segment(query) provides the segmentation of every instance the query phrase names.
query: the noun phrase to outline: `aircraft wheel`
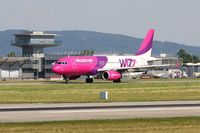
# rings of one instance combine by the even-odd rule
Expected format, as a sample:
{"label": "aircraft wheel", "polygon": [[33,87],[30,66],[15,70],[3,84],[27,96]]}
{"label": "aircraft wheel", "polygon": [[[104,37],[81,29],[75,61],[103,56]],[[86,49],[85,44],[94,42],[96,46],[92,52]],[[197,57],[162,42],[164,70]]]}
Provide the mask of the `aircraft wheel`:
{"label": "aircraft wheel", "polygon": [[65,80],[65,83],[68,84],[71,82],[69,80]]}
{"label": "aircraft wheel", "polygon": [[93,83],[93,78],[86,78],[86,83]]}

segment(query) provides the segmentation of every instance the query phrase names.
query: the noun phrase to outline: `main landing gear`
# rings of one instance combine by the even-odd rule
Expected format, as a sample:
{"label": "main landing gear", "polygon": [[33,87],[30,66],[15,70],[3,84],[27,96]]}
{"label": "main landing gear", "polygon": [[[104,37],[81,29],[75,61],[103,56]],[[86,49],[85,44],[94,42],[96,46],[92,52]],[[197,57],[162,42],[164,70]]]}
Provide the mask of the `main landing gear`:
{"label": "main landing gear", "polygon": [[85,81],[87,82],[85,83],[93,83],[94,79],[89,77],[88,78],[87,77]]}

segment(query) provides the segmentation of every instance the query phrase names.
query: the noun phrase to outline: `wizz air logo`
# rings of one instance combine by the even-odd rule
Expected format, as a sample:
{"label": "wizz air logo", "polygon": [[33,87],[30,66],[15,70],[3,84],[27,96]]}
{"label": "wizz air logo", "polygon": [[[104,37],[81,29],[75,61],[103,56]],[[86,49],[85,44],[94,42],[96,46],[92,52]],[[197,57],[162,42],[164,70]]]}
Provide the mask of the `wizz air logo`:
{"label": "wizz air logo", "polygon": [[125,59],[119,59],[120,65],[120,67],[133,67],[135,65],[136,61],[137,60],[133,59],[129,58],[131,59],[127,58]]}

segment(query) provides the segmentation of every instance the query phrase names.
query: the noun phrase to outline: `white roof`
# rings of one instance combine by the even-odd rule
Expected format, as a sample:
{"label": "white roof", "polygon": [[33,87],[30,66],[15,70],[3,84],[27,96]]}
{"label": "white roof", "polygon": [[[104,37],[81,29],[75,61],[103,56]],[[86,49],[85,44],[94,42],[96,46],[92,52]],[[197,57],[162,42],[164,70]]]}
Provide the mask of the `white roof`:
{"label": "white roof", "polygon": [[189,66],[200,66],[200,62],[198,63],[187,63],[184,65]]}

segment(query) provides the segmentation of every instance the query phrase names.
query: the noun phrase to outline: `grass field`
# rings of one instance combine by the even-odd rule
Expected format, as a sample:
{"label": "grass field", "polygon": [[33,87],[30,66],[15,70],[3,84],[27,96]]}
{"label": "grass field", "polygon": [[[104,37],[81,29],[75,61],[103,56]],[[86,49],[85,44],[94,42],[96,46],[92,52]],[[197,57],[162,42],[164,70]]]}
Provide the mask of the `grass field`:
{"label": "grass field", "polygon": [[10,123],[0,124],[0,132],[2,133],[6,132],[7,133],[78,133],[96,133],[100,132],[119,133],[125,132],[128,133],[200,133],[200,117],[190,117],[188,118],[171,118],[149,119],[140,119],[118,120],[103,120],[71,121],[49,122],[26,123]]}
{"label": "grass field", "polygon": [[[136,80],[124,82],[119,84],[115,83],[98,81],[93,84],[87,84],[82,81],[77,81],[70,84],[64,84],[63,81],[0,81],[0,103],[57,103],[62,102],[60,103],[75,102],[124,102],[147,101],[156,101],[187,100],[200,100],[200,80],[190,80],[184,79],[186,80]],[[99,99],[99,91],[108,91],[109,95],[109,100],[103,100]]]}

